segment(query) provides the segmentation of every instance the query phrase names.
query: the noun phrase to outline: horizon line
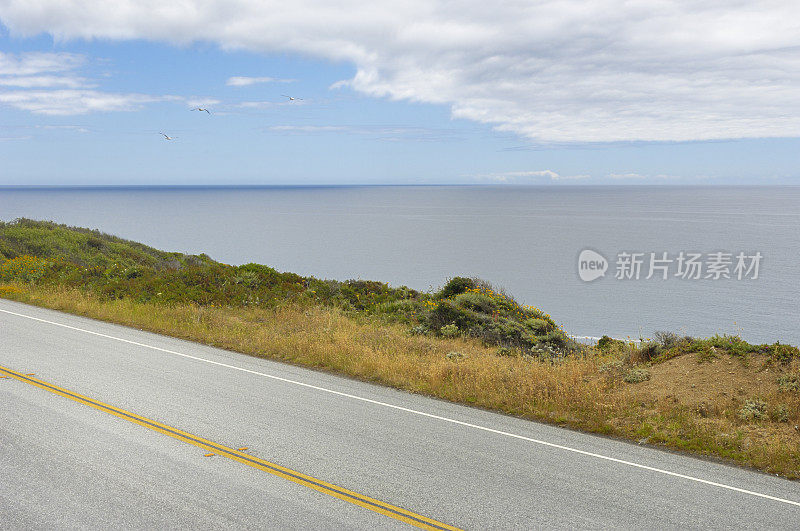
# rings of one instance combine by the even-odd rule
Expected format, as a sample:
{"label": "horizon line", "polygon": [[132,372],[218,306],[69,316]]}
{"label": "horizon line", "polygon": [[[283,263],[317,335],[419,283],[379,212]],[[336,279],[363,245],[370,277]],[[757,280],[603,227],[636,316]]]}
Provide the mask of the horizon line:
{"label": "horizon line", "polygon": [[251,189],[288,188],[346,188],[369,187],[465,187],[510,188],[524,187],[533,188],[593,188],[616,187],[651,187],[674,188],[688,187],[717,188],[735,188],[756,187],[769,188],[792,187],[800,187],[800,183],[796,184],[776,183],[771,184],[757,183],[648,183],[638,182],[636,183],[596,183],[570,184],[566,185],[562,183],[361,183],[277,184],[203,184],[199,183],[179,184],[0,184],[0,190],[49,190],[152,189]]}

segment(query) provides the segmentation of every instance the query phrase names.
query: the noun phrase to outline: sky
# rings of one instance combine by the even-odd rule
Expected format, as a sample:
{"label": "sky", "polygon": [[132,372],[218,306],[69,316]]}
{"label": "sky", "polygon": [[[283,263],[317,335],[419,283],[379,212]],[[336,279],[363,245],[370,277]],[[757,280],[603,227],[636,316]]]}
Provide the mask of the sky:
{"label": "sky", "polygon": [[121,1],[63,0],[0,0],[0,185],[363,184],[800,184],[800,3],[780,1],[580,1],[540,2],[345,1],[341,2],[236,0]]}

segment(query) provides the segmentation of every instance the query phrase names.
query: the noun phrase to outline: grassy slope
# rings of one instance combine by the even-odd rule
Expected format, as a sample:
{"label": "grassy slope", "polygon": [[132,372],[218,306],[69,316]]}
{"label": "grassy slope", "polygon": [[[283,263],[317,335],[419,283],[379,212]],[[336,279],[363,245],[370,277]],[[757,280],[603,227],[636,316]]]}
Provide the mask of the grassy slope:
{"label": "grassy slope", "polygon": [[[598,348],[558,351],[558,341],[544,340],[533,346],[518,339],[522,333],[536,338],[559,337],[546,314],[532,308],[529,312],[484,285],[450,283],[441,293],[423,294],[378,283],[335,283],[278,272],[264,266],[229,267],[204,257],[167,253],[99,233],[38,222],[0,224],[0,296],[180,337],[250,354],[319,368],[420,393],[598,433],[613,435],[734,461],[793,478],[800,477],[800,361],[794,348],[781,345],[750,345],[736,338],[693,339],[662,335],[658,341],[641,347],[606,341]],[[442,322],[451,328],[433,329]]]}
{"label": "grassy slope", "polygon": [[12,223],[0,223],[0,262],[20,256],[27,255],[43,258],[58,258],[84,266],[106,268],[116,264],[124,266],[142,265],[162,270],[184,265],[208,263],[212,262],[206,255],[197,256],[161,251],[137,242],[126,240],[94,230],[65,226],[50,222],[40,222],[29,220],[20,220]]}

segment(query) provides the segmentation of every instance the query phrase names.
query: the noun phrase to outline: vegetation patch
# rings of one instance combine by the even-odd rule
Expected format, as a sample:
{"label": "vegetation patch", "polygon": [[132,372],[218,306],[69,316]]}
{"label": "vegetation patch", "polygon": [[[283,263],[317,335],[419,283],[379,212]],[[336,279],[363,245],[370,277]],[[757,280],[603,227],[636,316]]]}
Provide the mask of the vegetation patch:
{"label": "vegetation patch", "polygon": [[778,386],[780,391],[785,392],[796,393],[800,393],[800,376],[793,374],[789,375],[785,375],[778,378]]}
{"label": "vegetation patch", "polygon": [[599,350],[605,351],[609,351],[615,349],[620,349],[625,347],[626,343],[622,340],[614,339],[604,334],[598,341],[597,345],[596,345]]}
{"label": "vegetation patch", "polygon": [[623,378],[625,382],[630,383],[640,383],[646,381],[650,379],[650,372],[642,368],[636,367],[628,370],[625,374]]}
{"label": "vegetation patch", "polygon": [[753,399],[748,399],[738,413],[740,419],[747,421],[764,420],[767,416],[767,403],[759,399],[755,398]]}

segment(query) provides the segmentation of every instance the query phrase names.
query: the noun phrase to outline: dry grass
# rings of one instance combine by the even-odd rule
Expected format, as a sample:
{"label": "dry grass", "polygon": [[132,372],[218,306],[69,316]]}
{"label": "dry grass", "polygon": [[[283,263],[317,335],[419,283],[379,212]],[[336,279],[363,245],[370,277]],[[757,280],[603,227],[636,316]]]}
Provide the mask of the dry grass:
{"label": "dry grass", "polygon": [[[410,335],[406,327],[389,325],[365,318],[355,319],[331,308],[286,306],[271,310],[134,303],[128,300],[104,301],[93,295],[71,289],[45,289],[21,285],[0,286],[0,296],[63,311],[130,326],[248,354],[321,369],[414,392],[592,432],[618,436],[733,461],[792,478],[800,478],[800,436],[795,425],[800,424],[800,397],[778,391],[777,376],[799,367],[761,367],[755,358],[747,363],[716,360],[722,371],[713,363],[700,363],[692,356],[682,356],[648,368],[652,378],[637,384],[624,383],[625,367],[617,354],[596,354],[590,357],[549,363],[497,354],[497,350],[463,338],[444,339]],[[775,412],[780,404],[787,408],[786,420],[744,422],[735,414],[738,407],[750,396],[764,399]],[[734,377],[727,384],[722,372]],[[721,393],[735,392],[736,400]],[[722,392],[726,385],[739,386]],[[465,356],[447,355],[455,351]]]}

